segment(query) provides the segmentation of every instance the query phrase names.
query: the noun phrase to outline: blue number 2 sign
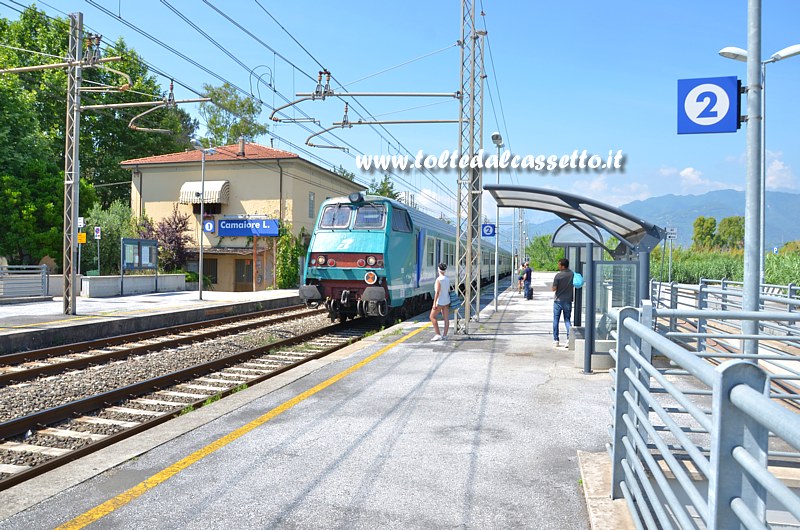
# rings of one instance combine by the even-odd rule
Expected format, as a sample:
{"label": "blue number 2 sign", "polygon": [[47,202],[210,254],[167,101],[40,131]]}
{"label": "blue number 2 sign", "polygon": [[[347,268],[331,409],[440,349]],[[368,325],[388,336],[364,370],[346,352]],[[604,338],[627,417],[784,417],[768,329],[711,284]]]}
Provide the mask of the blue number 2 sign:
{"label": "blue number 2 sign", "polygon": [[678,134],[737,132],[739,125],[739,118],[740,110],[739,85],[737,77],[727,77],[692,79],[678,80]]}

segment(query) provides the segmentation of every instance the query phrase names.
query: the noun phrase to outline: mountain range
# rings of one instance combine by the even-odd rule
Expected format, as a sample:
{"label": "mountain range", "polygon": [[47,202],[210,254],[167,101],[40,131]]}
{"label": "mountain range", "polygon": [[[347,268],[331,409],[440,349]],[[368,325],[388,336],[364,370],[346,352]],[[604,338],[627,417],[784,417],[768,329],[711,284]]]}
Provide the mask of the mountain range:
{"label": "mountain range", "polygon": [[[619,209],[659,226],[677,228],[677,245],[687,247],[691,246],[694,220],[699,216],[714,217],[718,222],[725,217],[744,216],[745,208],[745,195],[744,191],[728,190],[718,190],[699,195],[685,195],[681,196],[672,194],[635,201],[619,206]],[[769,191],[766,196],[766,225],[765,238],[766,248],[779,247],[789,241],[800,240],[800,226],[797,209],[800,204],[800,194]],[[535,235],[552,234],[563,222],[559,219],[555,218],[549,221],[527,224],[527,233]]]}

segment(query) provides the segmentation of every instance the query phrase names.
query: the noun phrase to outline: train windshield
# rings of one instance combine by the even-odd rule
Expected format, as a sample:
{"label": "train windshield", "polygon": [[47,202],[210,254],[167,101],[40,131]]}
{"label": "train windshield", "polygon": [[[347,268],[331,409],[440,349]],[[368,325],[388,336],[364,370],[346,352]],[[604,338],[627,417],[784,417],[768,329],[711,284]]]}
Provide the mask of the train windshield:
{"label": "train windshield", "polygon": [[357,210],[353,229],[382,229],[385,224],[386,210],[383,204],[363,204]]}
{"label": "train windshield", "polygon": [[344,204],[328,205],[324,209],[319,224],[319,228],[338,229],[348,228],[349,227],[352,210],[349,205]]}

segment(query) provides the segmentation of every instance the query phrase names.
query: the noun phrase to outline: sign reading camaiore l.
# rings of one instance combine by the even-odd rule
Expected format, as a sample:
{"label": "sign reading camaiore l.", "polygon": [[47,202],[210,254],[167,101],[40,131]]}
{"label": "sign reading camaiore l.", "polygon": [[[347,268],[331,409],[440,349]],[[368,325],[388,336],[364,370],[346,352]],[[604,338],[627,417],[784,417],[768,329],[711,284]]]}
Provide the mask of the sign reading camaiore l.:
{"label": "sign reading camaiore l.", "polygon": [[279,232],[278,227],[278,221],[271,219],[244,219],[237,218],[233,219],[219,219],[217,236],[278,236]]}

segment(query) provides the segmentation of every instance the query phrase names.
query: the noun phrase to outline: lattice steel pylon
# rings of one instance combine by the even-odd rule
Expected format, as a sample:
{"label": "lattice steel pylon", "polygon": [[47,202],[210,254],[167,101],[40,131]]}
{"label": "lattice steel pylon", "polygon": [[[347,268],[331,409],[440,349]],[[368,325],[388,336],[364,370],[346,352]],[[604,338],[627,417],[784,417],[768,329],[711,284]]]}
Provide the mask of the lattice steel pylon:
{"label": "lattice steel pylon", "polygon": [[483,64],[483,45],[486,32],[475,28],[475,6],[472,0],[462,0],[461,67],[461,101],[459,146],[460,160],[470,160],[465,168],[459,166],[458,187],[458,205],[456,251],[456,278],[464,298],[463,317],[456,310],[456,333],[469,334],[470,321],[474,318],[477,322],[480,310],[481,224],[482,168],[472,163],[476,156],[482,156],[483,90],[484,69]]}
{"label": "lattice steel pylon", "polygon": [[80,93],[82,77],[82,47],[83,17],[82,13],[70,13],[70,32],[68,61],[74,64],[68,67],[66,124],[65,133],[64,213],[63,276],[64,280],[63,297],[63,314],[76,314],[75,268],[77,260],[77,221],[79,198],[79,157]]}

